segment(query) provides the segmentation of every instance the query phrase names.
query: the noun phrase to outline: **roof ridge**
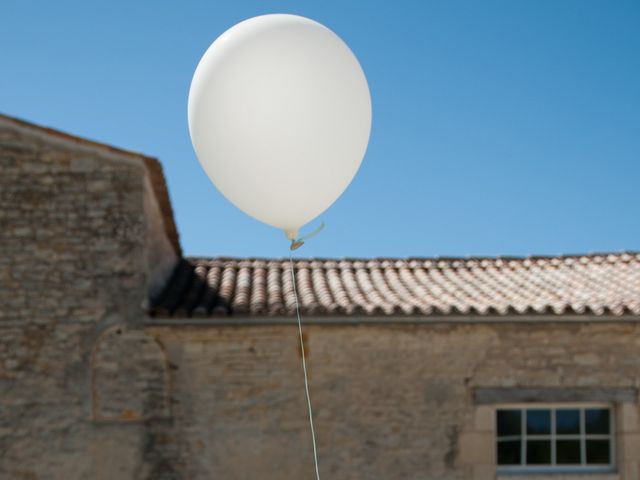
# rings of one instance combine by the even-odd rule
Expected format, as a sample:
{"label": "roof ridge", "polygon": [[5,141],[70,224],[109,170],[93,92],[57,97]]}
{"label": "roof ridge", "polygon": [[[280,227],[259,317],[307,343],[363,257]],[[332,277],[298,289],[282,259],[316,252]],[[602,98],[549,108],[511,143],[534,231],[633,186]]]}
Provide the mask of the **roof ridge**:
{"label": "roof ridge", "polygon": [[[443,256],[421,257],[297,257],[293,258],[294,262],[370,262],[374,261],[383,262],[392,262],[403,261],[407,262],[418,261],[456,262],[465,261],[522,261],[531,260],[587,258],[612,256],[619,257],[625,255],[640,256],[640,250],[623,250],[621,251],[597,252],[552,255],[536,254],[519,256],[515,255],[483,256]],[[254,257],[218,256],[209,257],[205,256],[190,256],[188,255],[183,258],[189,261],[206,261],[247,262],[259,261],[268,262],[279,262],[289,261],[289,257]]]}
{"label": "roof ridge", "polygon": [[64,140],[91,147],[95,147],[108,152],[123,155],[127,155],[147,159],[157,160],[156,157],[144,154],[140,152],[117,147],[100,141],[91,139],[39,124],[5,114],[0,112],[0,121],[5,121],[13,124],[19,127],[27,128]]}

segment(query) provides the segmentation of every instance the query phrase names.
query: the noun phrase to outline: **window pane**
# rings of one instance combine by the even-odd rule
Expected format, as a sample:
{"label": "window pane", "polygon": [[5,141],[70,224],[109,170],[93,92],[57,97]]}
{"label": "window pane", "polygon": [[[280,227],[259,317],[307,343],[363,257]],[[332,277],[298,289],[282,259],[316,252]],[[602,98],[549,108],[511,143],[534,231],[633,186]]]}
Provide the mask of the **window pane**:
{"label": "window pane", "polygon": [[556,412],[556,434],[579,434],[580,430],[579,409],[558,409]]}
{"label": "window pane", "polygon": [[526,464],[530,465],[551,464],[551,442],[547,440],[531,440],[527,442]]}
{"label": "window pane", "polygon": [[610,464],[610,444],[608,440],[586,440],[586,446],[587,464]]}
{"label": "window pane", "polygon": [[586,434],[609,434],[609,409],[586,409],[585,414]]}
{"label": "window pane", "polygon": [[558,440],[556,444],[556,461],[558,465],[576,464],[581,464],[580,441],[578,440]]}
{"label": "window pane", "polygon": [[527,420],[527,434],[550,434],[550,410],[535,409],[535,410],[526,410]]}
{"label": "window pane", "polygon": [[521,441],[504,441],[502,442],[498,442],[497,446],[498,454],[498,465],[517,465],[521,464]]}
{"label": "window pane", "polygon": [[521,410],[497,410],[497,435],[499,436],[521,435]]}

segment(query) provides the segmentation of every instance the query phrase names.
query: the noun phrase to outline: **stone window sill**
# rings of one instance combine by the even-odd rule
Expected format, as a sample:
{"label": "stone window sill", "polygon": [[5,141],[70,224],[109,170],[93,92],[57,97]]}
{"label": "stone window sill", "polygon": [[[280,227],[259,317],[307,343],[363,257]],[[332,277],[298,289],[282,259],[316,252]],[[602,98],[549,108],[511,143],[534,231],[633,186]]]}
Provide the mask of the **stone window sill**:
{"label": "stone window sill", "polygon": [[527,473],[515,474],[498,474],[496,478],[499,480],[621,480],[619,473],[608,473],[586,472],[584,473],[557,473],[531,474]]}

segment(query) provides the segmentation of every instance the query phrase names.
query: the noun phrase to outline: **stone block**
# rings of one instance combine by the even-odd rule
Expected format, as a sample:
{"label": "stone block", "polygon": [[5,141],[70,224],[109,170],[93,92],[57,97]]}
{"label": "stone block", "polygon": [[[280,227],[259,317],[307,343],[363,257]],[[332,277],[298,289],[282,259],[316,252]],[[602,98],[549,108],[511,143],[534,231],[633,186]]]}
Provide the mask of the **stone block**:
{"label": "stone block", "polygon": [[462,433],[459,438],[459,459],[461,463],[474,465],[479,464],[493,464],[495,461],[495,441],[493,435],[486,433],[477,433]]}
{"label": "stone block", "polygon": [[639,432],[638,417],[638,404],[636,403],[625,402],[620,404],[616,411],[616,430],[621,433],[628,432]]}
{"label": "stone block", "polygon": [[640,480],[639,465],[637,461],[632,462],[625,462],[621,464],[620,469],[622,476],[621,480]]}
{"label": "stone block", "polygon": [[618,441],[617,447],[620,453],[619,458],[625,463],[636,461],[640,458],[640,433],[623,433],[616,436]]}
{"label": "stone block", "polygon": [[495,407],[485,405],[481,405],[475,408],[474,423],[475,430],[478,432],[495,432]]}
{"label": "stone block", "polygon": [[473,470],[473,480],[496,480],[496,470],[495,465],[485,464],[479,465],[474,465]]}

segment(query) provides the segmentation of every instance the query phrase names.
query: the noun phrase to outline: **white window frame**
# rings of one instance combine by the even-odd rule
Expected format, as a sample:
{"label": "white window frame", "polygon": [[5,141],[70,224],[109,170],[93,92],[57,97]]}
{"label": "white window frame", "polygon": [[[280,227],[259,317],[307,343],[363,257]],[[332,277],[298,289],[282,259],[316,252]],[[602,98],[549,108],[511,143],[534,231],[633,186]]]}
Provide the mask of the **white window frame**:
{"label": "white window frame", "polygon": [[[573,403],[534,403],[503,404],[495,405],[495,411],[494,434],[496,471],[497,475],[555,473],[616,473],[616,458],[615,405],[606,403],[577,402]],[[580,440],[581,456],[581,465],[556,465],[556,442],[558,438],[556,434],[556,412],[556,410],[577,409],[580,413],[580,434],[562,434],[558,439]],[[521,435],[499,437],[503,440],[519,440],[521,444],[521,465],[498,465],[498,449],[497,412],[501,410],[521,410]],[[526,465],[526,457],[527,439],[551,440],[551,465]],[[526,410],[551,410],[551,429],[549,434],[539,435],[526,434]],[[609,434],[587,434],[585,427],[585,409],[608,409],[610,430]],[[586,465],[586,439],[600,440],[609,440],[610,465]]]}

